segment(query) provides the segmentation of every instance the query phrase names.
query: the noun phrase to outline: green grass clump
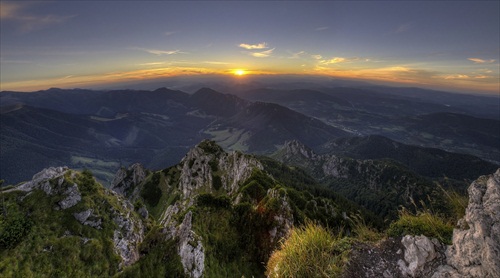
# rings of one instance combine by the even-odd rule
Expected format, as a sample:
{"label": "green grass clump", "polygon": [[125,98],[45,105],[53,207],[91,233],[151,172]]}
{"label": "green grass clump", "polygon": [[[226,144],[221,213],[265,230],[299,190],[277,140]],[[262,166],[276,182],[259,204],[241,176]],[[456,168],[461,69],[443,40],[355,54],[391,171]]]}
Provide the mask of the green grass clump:
{"label": "green grass clump", "polygon": [[401,210],[399,219],[392,223],[388,229],[387,234],[394,237],[408,235],[423,235],[435,238],[446,244],[451,244],[454,226],[451,223],[447,222],[435,214],[431,213],[430,211],[418,212],[414,214],[406,210]]}
{"label": "green grass clump", "polygon": [[281,249],[274,252],[268,262],[266,268],[266,275],[269,277],[337,277],[341,274],[349,253],[350,244],[348,239],[333,235],[326,229],[321,226],[309,223],[304,226],[292,230],[289,237],[281,245]]}

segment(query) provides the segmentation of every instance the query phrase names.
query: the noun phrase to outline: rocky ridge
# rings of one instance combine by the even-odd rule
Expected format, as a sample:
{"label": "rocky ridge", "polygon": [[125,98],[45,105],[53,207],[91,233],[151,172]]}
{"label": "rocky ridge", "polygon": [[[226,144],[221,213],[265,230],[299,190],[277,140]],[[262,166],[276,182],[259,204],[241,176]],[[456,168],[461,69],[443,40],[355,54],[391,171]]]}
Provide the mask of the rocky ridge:
{"label": "rocky ridge", "polygon": [[[196,232],[193,226],[195,217],[190,209],[194,207],[200,194],[208,194],[212,196],[227,196],[231,201],[232,205],[238,205],[242,199],[241,186],[256,171],[261,171],[265,168],[255,157],[235,151],[227,153],[212,141],[205,140],[189,151],[178,165],[147,176],[142,175],[147,172],[139,165],[134,165],[127,169],[122,168],[117,173],[112,185],[112,189],[134,201],[140,196],[144,196],[145,187],[150,187],[155,175],[162,178],[158,178],[153,182],[161,185],[167,196],[178,196],[174,202],[166,205],[160,201],[159,204],[161,213],[157,215],[155,220],[163,227],[163,232],[166,240],[173,240],[177,242],[177,252],[180,258],[185,274],[191,277],[202,277],[206,266],[205,241],[204,236]],[[292,210],[287,195],[270,188],[265,194],[264,198],[276,200],[276,210],[272,217],[274,224],[266,231],[267,246],[277,246],[280,239],[287,235],[294,222]],[[149,209],[157,209],[150,205]],[[164,194],[160,190],[158,194]]]}
{"label": "rocky ridge", "polygon": [[[113,200],[103,205],[111,212],[109,218],[102,214],[102,209],[90,207],[88,198],[93,198],[85,192],[89,189],[83,187],[87,186],[80,183],[80,179],[82,174],[71,170],[66,167],[50,167],[34,175],[32,180],[21,184],[9,190],[2,191],[3,194],[19,191],[27,193],[21,198],[25,198],[37,190],[41,190],[48,196],[60,196],[56,206],[52,209],[57,210],[67,211],[82,225],[89,226],[97,230],[102,230],[102,225],[110,225],[114,227],[113,236],[112,240],[115,253],[120,256],[121,260],[119,267],[120,269],[136,262],[139,258],[138,248],[144,237],[144,227],[141,220],[134,213],[134,208],[131,203],[120,195],[108,189],[102,188],[104,194]],[[74,211],[73,207],[79,209],[79,206],[84,206],[83,210]],[[110,218],[113,223],[103,223]],[[68,230],[65,234],[71,235],[73,233]],[[98,197],[107,198],[101,195]],[[94,182],[93,177],[91,182]]]}
{"label": "rocky ridge", "polygon": [[318,180],[328,185],[334,190],[349,199],[355,201],[378,214],[382,218],[396,218],[398,206],[412,207],[413,200],[418,204],[418,200],[426,198],[433,193],[435,185],[412,172],[403,166],[392,161],[384,160],[365,160],[342,157],[331,154],[318,154],[297,140],[286,142],[283,148],[274,154],[272,158],[291,166],[301,167]]}
{"label": "rocky ridge", "polygon": [[389,238],[375,245],[365,244],[357,244],[353,249],[344,278],[365,277],[404,278],[477,278],[481,277],[492,278],[499,278],[500,272],[500,168],[494,174],[480,177],[469,186],[469,203],[464,218],[459,221],[458,227],[454,229],[452,246],[444,246],[436,240],[423,236],[414,236],[408,235],[399,239]]}

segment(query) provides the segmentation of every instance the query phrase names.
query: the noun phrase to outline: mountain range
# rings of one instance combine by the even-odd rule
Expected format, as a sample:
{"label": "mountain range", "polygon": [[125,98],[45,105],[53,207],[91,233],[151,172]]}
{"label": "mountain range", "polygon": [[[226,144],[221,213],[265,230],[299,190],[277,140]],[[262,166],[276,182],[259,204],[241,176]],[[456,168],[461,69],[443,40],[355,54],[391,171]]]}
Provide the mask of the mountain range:
{"label": "mountain range", "polygon": [[[423,153],[436,152],[425,148],[437,148],[447,151],[441,154],[443,163],[449,161],[466,164],[479,158],[468,156],[450,157],[449,152],[478,156],[490,169],[500,161],[500,121],[490,116],[496,111],[480,110],[475,113],[459,100],[469,101],[472,107],[486,102],[492,106],[490,97],[456,96],[450,105],[441,103],[442,98],[430,98],[431,91],[411,89],[408,96],[392,88],[380,93],[381,87],[346,87],[284,90],[275,84],[275,88],[268,88],[244,90],[240,87],[231,94],[224,94],[205,87],[192,94],[160,87],[154,91],[129,90],[96,91],[80,89],[67,90],[54,88],[32,93],[0,92],[1,134],[0,177],[10,183],[16,183],[30,178],[32,173],[49,166],[67,165],[76,169],[89,168],[102,182],[109,183],[119,166],[139,162],[152,169],[158,169],[176,163],[187,150],[203,139],[212,139],[228,150],[237,150],[268,156],[282,147],[286,141],[297,140],[319,152],[340,152],[358,158],[398,158],[402,163],[426,176],[441,177],[450,171],[433,170],[421,171],[425,160]],[[398,145],[403,153],[373,156],[361,151],[348,151],[332,141],[350,143],[370,135],[385,136],[383,146]],[[478,173],[474,170],[468,174],[452,178],[472,178]],[[422,151],[418,152],[405,145],[417,145]],[[442,163],[449,166],[456,164]]]}

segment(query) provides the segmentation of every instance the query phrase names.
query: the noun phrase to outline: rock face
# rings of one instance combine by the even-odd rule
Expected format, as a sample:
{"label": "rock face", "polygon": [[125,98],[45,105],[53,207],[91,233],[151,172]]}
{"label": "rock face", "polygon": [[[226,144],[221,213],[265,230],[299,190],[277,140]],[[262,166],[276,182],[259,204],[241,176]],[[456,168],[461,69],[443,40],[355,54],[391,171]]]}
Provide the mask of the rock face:
{"label": "rock face", "polygon": [[30,192],[39,189],[44,191],[49,196],[58,194],[64,197],[62,200],[57,203],[56,209],[61,209],[65,210],[74,206],[81,201],[82,197],[77,184],[75,183],[69,183],[65,178],[65,176],[69,171],[68,167],[49,167],[34,175],[31,181],[24,183],[9,190],[3,191],[6,193],[13,191],[21,191]]}
{"label": "rock face", "polygon": [[481,277],[488,278],[500,278],[500,168],[493,175],[483,176],[472,183],[468,189],[469,197],[469,202],[464,218],[459,221],[459,227],[454,230],[452,245],[447,247],[442,246],[436,239],[430,239],[424,236],[406,236],[399,242],[392,239],[385,240],[375,246],[365,244],[361,244],[353,249],[351,259],[344,278],[364,277],[405,278],[409,277],[416,278],[477,278]]}
{"label": "rock face", "polygon": [[142,165],[136,162],[127,169],[123,167],[118,170],[111,184],[110,189],[120,194],[129,198],[133,202],[137,198],[138,194],[138,185],[144,181],[146,177],[146,171]]}
{"label": "rock face", "polygon": [[[425,236],[416,236],[406,235],[401,241],[404,247],[404,261],[399,259],[398,265],[403,276],[416,277],[429,277],[434,271],[437,265],[443,262],[444,256],[437,251],[444,249],[437,239],[430,239]],[[437,258],[440,260],[433,261]]]}
{"label": "rock face", "polygon": [[463,228],[455,229],[453,236],[453,244],[447,249],[448,266],[443,266],[435,273],[434,278],[443,277],[475,277],[496,278],[500,277],[500,168],[493,175],[481,177],[472,183],[468,190],[469,196],[469,204],[466,210],[466,215],[459,223]]}
{"label": "rock face", "polygon": [[192,212],[188,212],[184,218],[183,222],[179,227],[176,234],[179,239],[178,252],[181,258],[181,262],[183,266],[185,273],[189,274],[192,277],[197,278],[202,277],[204,269],[204,262],[205,258],[204,249],[200,237],[195,234],[192,230]]}

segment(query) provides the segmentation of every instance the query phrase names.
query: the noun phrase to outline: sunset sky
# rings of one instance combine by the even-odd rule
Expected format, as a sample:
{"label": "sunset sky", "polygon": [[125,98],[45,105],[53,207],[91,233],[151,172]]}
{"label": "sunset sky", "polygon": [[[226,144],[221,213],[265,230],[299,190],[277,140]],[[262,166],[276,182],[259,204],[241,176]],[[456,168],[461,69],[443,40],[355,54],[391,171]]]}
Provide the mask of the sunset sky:
{"label": "sunset sky", "polygon": [[181,2],[147,1],[87,1],[15,2],[1,1],[1,90],[29,91],[57,87],[67,88],[104,86],[125,81],[194,74],[229,74],[239,78],[252,74],[297,74],[320,75],[408,85],[462,92],[499,94],[500,26],[500,1],[400,1],[309,2],[267,1],[185,1]]}

